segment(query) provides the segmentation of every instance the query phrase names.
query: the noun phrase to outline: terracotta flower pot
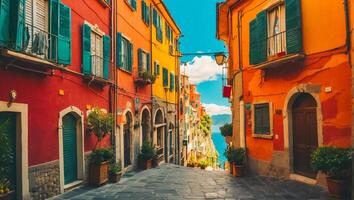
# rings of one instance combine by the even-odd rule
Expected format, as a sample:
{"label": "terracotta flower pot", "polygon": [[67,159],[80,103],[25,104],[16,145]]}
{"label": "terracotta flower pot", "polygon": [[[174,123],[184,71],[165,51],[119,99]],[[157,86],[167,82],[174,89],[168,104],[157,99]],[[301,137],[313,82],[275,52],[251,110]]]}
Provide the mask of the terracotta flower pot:
{"label": "terracotta flower pot", "polygon": [[333,197],[338,198],[349,197],[350,195],[350,185],[351,185],[349,180],[336,179],[332,177],[328,177],[326,178],[327,182],[327,185],[329,194]]}
{"label": "terracotta flower pot", "polygon": [[151,169],[152,167],[152,159],[148,160],[146,162],[146,169]]}
{"label": "terracotta flower pot", "polygon": [[234,164],[232,165],[233,171],[232,169],[233,173],[232,172],[233,176],[237,177],[241,177],[244,176],[244,166],[242,165],[238,165]]}
{"label": "terracotta flower pot", "polygon": [[15,191],[11,191],[9,192],[4,194],[0,194],[0,200],[8,200],[17,199],[15,198],[14,198],[16,194]]}
{"label": "terracotta flower pot", "polygon": [[89,177],[89,185],[97,187],[102,185],[108,182],[108,172],[109,162],[104,162],[100,164],[96,164],[92,163],[90,164]]}
{"label": "terracotta flower pot", "polygon": [[112,183],[118,183],[120,181],[122,174],[122,172],[120,172],[116,174],[110,174],[109,177],[109,181]]}

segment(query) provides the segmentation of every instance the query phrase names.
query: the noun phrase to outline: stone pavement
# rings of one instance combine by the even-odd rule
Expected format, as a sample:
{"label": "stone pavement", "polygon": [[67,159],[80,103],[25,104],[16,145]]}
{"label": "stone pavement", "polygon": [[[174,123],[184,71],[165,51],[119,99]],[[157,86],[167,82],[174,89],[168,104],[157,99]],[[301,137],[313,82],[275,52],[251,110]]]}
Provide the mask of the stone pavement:
{"label": "stone pavement", "polygon": [[68,199],[87,200],[115,199],[128,200],[137,200],[142,199],[146,200],[165,199],[171,200],[190,199],[232,199],[243,200],[266,199],[272,200],[289,199],[308,200],[321,199],[330,199],[325,191],[316,186],[312,186],[289,180],[264,177],[252,177],[236,178],[229,175],[224,172],[213,172],[167,164],[164,164],[157,168],[127,175],[118,184],[108,184],[99,188],[91,188],[85,187],[76,189],[54,198],[56,200]]}

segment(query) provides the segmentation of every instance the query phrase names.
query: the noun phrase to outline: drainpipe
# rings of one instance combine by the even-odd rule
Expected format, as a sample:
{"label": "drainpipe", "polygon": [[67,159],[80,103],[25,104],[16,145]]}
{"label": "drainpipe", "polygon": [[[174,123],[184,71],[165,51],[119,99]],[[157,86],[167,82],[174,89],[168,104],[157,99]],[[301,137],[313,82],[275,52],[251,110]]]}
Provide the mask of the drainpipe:
{"label": "drainpipe", "polygon": [[348,0],[344,0],[345,17],[346,23],[346,47],[348,55],[349,63],[352,68],[352,62],[351,51],[351,29],[350,25],[349,2]]}

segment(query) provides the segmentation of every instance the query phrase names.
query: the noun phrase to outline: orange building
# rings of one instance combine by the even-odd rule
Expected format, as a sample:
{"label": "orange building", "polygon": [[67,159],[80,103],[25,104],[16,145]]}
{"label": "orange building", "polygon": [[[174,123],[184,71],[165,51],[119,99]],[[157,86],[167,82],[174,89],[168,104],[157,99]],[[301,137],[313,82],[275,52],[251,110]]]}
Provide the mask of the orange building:
{"label": "orange building", "polygon": [[128,168],[137,164],[137,155],[143,140],[151,138],[151,93],[152,88],[151,84],[152,80],[151,71],[151,37],[150,29],[151,23],[150,10],[151,0],[138,1],[134,0],[117,0],[115,29],[117,32],[115,40],[116,46],[116,65],[117,71],[116,75],[117,85],[117,96],[116,101],[118,118],[117,125],[118,128],[116,140],[117,144],[117,157],[121,160],[123,168]]}
{"label": "orange building", "polygon": [[259,174],[292,177],[299,177],[303,180],[314,182],[319,180],[316,172],[312,171],[310,164],[310,156],[313,150],[319,146],[328,145],[342,147],[348,147],[352,145],[351,75],[350,58],[348,51],[350,47],[350,28],[348,20],[349,9],[353,7],[350,1],[292,0],[279,1],[273,0],[260,1],[256,0],[228,0],[218,5],[217,37],[227,44],[229,51],[229,80],[232,84],[233,140],[236,146],[247,147],[249,159],[248,165],[251,171]]}

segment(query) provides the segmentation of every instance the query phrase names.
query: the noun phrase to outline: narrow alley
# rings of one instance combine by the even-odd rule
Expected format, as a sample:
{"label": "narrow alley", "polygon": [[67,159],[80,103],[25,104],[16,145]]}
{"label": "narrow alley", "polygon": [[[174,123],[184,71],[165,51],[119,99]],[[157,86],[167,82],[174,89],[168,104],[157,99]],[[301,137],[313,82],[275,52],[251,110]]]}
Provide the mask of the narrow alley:
{"label": "narrow alley", "polygon": [[309,199],[313,200],[318,199],[330,199],[324,190],[317,186],[312,186],[289,180],[266,177],[252,177],[236,178],[220,171],[214,172],[168,164],[163,164],[160,167],[132,174],[127,174],[120,183],[114,184],[108,184],[99,188],[91,188],[85,187],[76,189],[54,198],[54,200],[71,199],[81,200],[118,199],[126,200],[153,199],[220,199],[235,199],[239,200],[266,199],[272,200],[283,199],[295,199],[304,200]]}

